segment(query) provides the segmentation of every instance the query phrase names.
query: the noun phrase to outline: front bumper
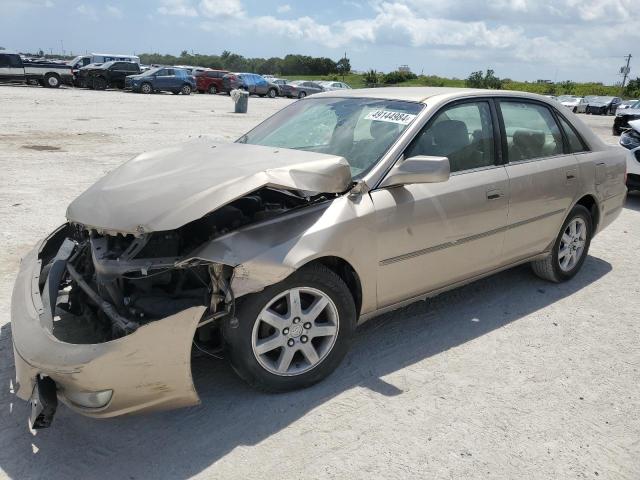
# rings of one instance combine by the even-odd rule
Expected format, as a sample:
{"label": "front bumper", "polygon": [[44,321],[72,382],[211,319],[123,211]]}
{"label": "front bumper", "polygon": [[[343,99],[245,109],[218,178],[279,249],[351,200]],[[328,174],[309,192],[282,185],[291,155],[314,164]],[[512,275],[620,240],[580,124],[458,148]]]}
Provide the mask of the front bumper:
{"label": "front bumper", "polygon": [[[60,341],[46,325],[47,303],[41,299],[39,284],[41,268],[41,253],[47,242],[58,241],[55,233],[47,239],[39,243],[22,261],[12,296],[11,317],[18,398],[30,400],[38,377],[49,377],[56,383],[57,398],[79,413],[93,417],[110,417],[129,413],[176,408],[198,404],[199,400],[191,376],[191,346],[196,328],[206,307],[192,307],[166,318],[146,324],[129,335],[103,343],[93,344],[73,344]],[[103,392],[109,390],[113,392],[107,404],[99,408],[87,408],[71,401],[89,392]]]}

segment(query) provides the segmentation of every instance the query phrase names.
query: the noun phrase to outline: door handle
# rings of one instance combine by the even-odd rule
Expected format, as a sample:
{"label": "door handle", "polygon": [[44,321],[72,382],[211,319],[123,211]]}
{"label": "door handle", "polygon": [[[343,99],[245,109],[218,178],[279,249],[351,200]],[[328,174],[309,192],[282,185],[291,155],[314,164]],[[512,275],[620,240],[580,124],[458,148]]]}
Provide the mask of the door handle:
{"label": "door handle", "polygon": [[503,196],[503,192],[499,189],[490,189],[492,190],[487,190],[486,195],[488,200],[492,200],[500,198]]}
{"label": "door handle", "polygon": [[572,180],[576,178],[576,171],[574,170],[570,170],[566,171],[566,176],[567,180]]}

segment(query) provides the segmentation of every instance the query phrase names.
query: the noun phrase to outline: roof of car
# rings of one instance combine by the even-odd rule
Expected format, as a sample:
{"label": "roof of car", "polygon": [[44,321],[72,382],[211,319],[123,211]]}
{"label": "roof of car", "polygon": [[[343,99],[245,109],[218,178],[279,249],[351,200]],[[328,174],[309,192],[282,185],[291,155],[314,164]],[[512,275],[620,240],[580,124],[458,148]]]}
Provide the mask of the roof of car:
{"label": "roof of car", "polygon": [[313,96],[314,98],[323,97],[369,98],[421,102],[425,102],[430,98],[438,96],[456,97],[469,96],[510,96],[525,97],[548,100],[548,98],[540,95],[516,91],[463,88],[443,87],[385,87],[383,88],[347,89],[320,93]]}

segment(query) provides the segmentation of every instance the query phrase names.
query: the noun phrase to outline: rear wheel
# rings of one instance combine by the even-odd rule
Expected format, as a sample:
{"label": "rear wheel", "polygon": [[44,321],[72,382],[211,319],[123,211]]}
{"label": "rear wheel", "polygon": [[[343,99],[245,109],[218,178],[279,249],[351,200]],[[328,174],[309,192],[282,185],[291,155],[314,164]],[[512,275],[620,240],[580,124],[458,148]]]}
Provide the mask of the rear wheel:
{"label": "rear wheel", "polygon": [[276,90],[274,89],[269,89],[268,93],[268,97],[271,98],[276,98],[277,94]]}
{"label": "rear wheel", "polygon": [[45,77],[45,86],[48,88],[59,88],[59,87],[61,83],[60,79],[58,75],[54,73],[48,73]]}
{"label": "rear wheel", "polygon": [[298,98],[301,99],[305,97],[306,97],[306,92],[303,91],[298,94]]}
{"label": "rear wheel", "polygon": [[583,205],[576,205],[572,210],[564,223],[548,257],[531,263],[535,274],[546,280],[558,283],[570,279],[579,271],[587,256],[592,236],[593,224],[590,212]]}
{"label": "rear wheel", "polygon": [[184,85],[183,85],[180,91],[183,95],[190,95],[192,90],[191,86],[186,84]]}
{"label": "rear wheel", "polygon": [[217,88],[215,85],[211,85],[208,90],[208,93],[211,94],[216,94],[218,93]]}
{"label": "rear wheel", "polygon": [[355,329],[356,313],[352,296],[342,279],[323,265],[315,265],[299,270],[286,279],[259,292],[239,299],[236,310],[237,324],[227,321],[224,328],[224,335],[232,367],[250,385],[268,391],[279,392],[308,387],[326,377],[337,367],[348,350]]}

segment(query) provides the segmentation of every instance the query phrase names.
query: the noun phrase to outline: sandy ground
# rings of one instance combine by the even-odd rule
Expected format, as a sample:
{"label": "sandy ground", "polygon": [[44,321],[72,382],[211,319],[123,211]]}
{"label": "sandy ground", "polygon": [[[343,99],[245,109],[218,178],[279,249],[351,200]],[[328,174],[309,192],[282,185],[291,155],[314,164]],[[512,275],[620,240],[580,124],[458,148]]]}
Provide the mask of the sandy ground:
{"label": "sandy ground", "polygon": [[[284,395],[264,395],[246,387],[223,361],[197,360],[192,368],[203,405],[166,413],[98,421],[81,417],[61,406],[51,429],[32,435],[27,428],[27,405],[12,395],[13,365],[9,319],[10,291],[21,257],[35,241],[63,222],[67,203],[108,170],[140,152],[177,143],[202,134],[229,141],[290,101],[250,98],[249,115],[232,115],[232,101],[226,96],[194,95],[190,97],[0,86],[0,223],[2,227],[0,268],[0,479],[48,478],[205,479],[227,478],[568,479],[640,479],[640,386],[638,252],[640,248],[640,196],[631,196],[619,220],[595,239],[583,269],[575,279],[562,285],[547,284],[532,275],[526,265],[371,321],[364,326],[344,364],[328,380],[308,390]],[[609,142],[612,117],[583,117]]]}

